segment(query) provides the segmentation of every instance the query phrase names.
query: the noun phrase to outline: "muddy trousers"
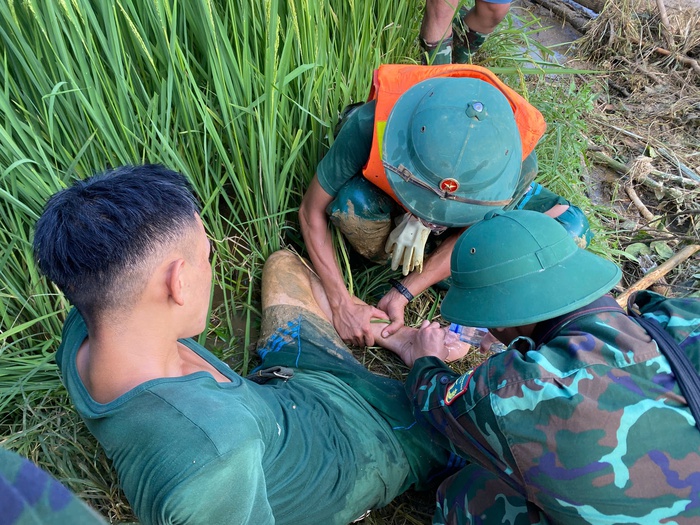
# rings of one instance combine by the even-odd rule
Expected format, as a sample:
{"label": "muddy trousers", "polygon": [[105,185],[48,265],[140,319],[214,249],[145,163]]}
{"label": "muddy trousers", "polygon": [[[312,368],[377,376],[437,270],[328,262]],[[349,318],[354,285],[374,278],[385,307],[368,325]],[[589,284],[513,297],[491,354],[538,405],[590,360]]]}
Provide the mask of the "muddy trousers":
{"label": "muddy trousers", "polygon": [[476,464],[469,464],[461,470],[443,481],[437,490],[437,506],[433,521],[437,525],[479,525],[496,524],[525,525],[533,524],[546,525],[550,522],[538,509],[528,504],[523,496],[496,475]]}

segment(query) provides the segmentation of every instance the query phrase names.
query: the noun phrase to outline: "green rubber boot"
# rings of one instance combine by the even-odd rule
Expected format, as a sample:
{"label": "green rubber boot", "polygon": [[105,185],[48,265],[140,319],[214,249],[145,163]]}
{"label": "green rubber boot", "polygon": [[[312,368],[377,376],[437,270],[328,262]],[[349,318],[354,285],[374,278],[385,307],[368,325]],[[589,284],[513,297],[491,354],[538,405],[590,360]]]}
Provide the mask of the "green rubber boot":
{"label": "green rubber boot", "polygon": [[452,60],[453,63],[467,64],[472,62],[472,56],[482,45],[488,35],[471,30],[463,20],[469,11],[466,7],[462,7],[453,21],[452,27],[453,31]]}
{"label": "green rubber boot", "polygon": [[419,38],[421,50],[421,63],[424,65],[442,65],[452,63],[453,45],[453,37],[451,36],[434,43],[430,43],[421,38]]}

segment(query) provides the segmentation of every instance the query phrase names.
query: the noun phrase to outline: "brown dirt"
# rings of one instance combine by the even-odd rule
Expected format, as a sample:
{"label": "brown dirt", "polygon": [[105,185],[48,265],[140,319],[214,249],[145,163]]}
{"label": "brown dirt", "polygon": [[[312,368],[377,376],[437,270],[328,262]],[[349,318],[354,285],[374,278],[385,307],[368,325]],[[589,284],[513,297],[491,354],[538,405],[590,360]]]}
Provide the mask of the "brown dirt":
{"label": "brown dirt", "polygon": [[[595,110],[587,117],[589,133],[589,153],[586,160],[588,196],[594,204],[615,211],[600,217],[604,227],[611,230],[610,247],[622,250],[642,242],[649,250],[650,254],[635,254],[629,261],[621,257],[625,277],[620,287],[625,288],[641,277],[650,265],[659,264],[688,244],[700,244],[700,85],[700,0],[664,0],[669,25],[664,27],[656,0],[622,0],[607,2],[601,13],[580,32],[553,16],[551,11],[540,4],[560,0],[516,0],[513,10],[520,17],[536,16],[542,29],[534,37],[541,43],[558,51],[557,60],[571,67],[604,71],[594,75],[576,75],[577,82],[591,86],[597,94]],[[699,294],[700,254],[696,255],[669,273],[655,290],[668,295]],[[636,205],[629,194],[639,196]]]}
{"label": "brown dirt", "polygon": [[[515,0],[512,12],[528,23],[530,15],[537,17],[541,28],[533,37],[547,47],[555,46],[557,60],[573,68],[603,71],[592,75],[575,75],[576,83],[591,86],[597,94],[594,111],[586,117],[589,131],[589,149],[584,176],[589,198],[598,211],[599,221],[608,232],[607,239],[613,255],[641,244],[650,252],[617,256],[625,274],[618,291],[623,291],[669,257],[664,246],[677,253],[684,245],[700,243],[700,74],[676,58],[660,55],[654,48],[669,45],[661,34],[656,0],[608,0],[608,11],[587,27],[584,33],[555,18],[535,0]],[[700,0],[664,0],[668,11],[674,53],[694,59],[700,59]],[[433,495],[409,491],[388,507],[375,512],[363,523],[374,525],[384,523],[417,525],[430,523],[434,505]],[[700,256],[699,252],[666,275],[651,289],[669,296],[700,294]],[[372,370],[401,380],[408,370],[397,358],[379,348],[356,352],[356,357]],[[438,321],[425,294],[413,301],[407,315],[407,323],[432,315]],[[460,374],[481,363],[484,356],[475,351],[463,360],[450,365]],[[647,213],[634,203],[626,190],[633,189]]]}

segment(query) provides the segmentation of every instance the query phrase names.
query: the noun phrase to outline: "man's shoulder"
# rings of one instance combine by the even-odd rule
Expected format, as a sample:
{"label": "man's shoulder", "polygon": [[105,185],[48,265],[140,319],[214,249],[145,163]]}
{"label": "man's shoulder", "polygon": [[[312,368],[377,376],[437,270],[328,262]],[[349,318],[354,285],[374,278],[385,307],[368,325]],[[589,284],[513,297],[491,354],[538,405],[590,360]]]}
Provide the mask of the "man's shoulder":
{"label": "man's shoulder", "polygon": [[675,329],[683,327],[688,334],[700,331],[700,298],[693,297],[679,298],[668,298],[650,291],[644,290],[636,293],[633,299],[640,311],[643,315],[655,318],[660,324],[668,329]]}
{"label": "man's shoulder", "polygon": [[[169,411],[167,424],[162,424],[163,411],[152,414],[140,413],[143,427],[140,431],[134,427],[129,428],[134,437],[130,440],[125,436],[117,443],[104,448],[114,451],[113,463],[119,475],[120,483],[129,500],[140,517],[152,513],[168,513],[190,512],[182,507],[182,500],[194,505],[193,496],[214,506],[219,505],[218,496],[237,494],[231,484],[232,480],[241,480],[253,471],[262,472],[262,459],[265,448],[265,440],[259,429],[258,424],[244,412],[227,416],[214,414],[208,417],[232,417],[236,423],[226,431],[215,432],[190,420],[191,413],[176,415],[176,411]],[[209,407],[199,407],[200,413],[210,413]],[[181,511],[173,511],[173,505]]]}
{"label": "man's shoulder", "polygon": [[318,180],[324,190],[330,195],[335,196],[341,186],[361,170],[369,157],[372,141],[374,125],[375,102],[371,101],[360,106],[348,115],[347,120],[343,123],[333,144],[327,153],[321,160],[317,168],[317,174]]}

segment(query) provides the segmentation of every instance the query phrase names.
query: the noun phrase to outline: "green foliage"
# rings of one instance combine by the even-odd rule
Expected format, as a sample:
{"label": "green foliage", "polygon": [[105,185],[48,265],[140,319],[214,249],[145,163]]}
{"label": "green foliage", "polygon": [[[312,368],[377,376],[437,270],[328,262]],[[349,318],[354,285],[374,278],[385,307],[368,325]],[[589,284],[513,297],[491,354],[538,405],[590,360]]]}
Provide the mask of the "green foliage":
{"label": "green foliage", "polygon": [[[62,390],[52,356],[59,343],[62,323],[69,306],[57,290],[38,274],[31,253],[32,227],[48,197],[73,181],[114,165],[157,161],[182,172],[193,182],[203,206],[203,217],[215,246],[215,298],[212,333],[203,335],[244,374],[250,365],[249,348],[257,317],[256,294],[261,265],[268,254],[284,245],[287,231],[295,227],[297,206],[317,162],[329,145],[330,132],[344,104],[365,98],[373,69],[382,61],[399,60],[410,34],[409,19],[416,20],[416,8],[372,2],[244,1],[221,0],[13,1],[0,1],[0,247],[0,426],[4,445],[31,452],[59,433],[54,413]],[[50,462],[47,467],[100,507],[114,509],[117,502],[108,483],[95,494],[89,469],[77,476],[65,463]],[[63,450],[71,450],[75,443],[66,435]],[[25,415],[30,406],[36,415],[31,424]]]}
{"label": "green foliage", "polygon": [[[348,103],[366,98],[373,69],[381,63],[414,61],[418,55],[415,44],[422,7],[417,3],[287,0],[116,0],[111,2],[83,0],[0,0],[0,337],[0,443],[23,453],[64,480],[73,490],[116,520],[132,518],[105,458],[70,407],[53,362],[68,304],[59,292],[38,274],[31,252],[32,228],[48,197],[74,180],[115,165],[148,162],[162,163],[185,174],[193,184],[203,205],[203,218],[214,245],[214,284],[211,331],[201,336],[243,374],[252,366],[251,346],[259,316],[257,297],[261,264],[271,252],[298,238],[296,222],[299,201],[319,159],[329,147],[339,111]],[[581,204],[580,176],[582,143],[580,118],[590,105],[590,96],[556,88],[538,89],[531,98],[544,112],[550,127],[539,152],[543,179]],[[524,89],[522,30],[509,25],[490,39],[491,65],[513,75],[511,84]],[[342,239],[337,239],[347,280],[358,296],[378,296],[389,272],[384,267],[353,273]],[[434,317],[437,294],[425,294],[416,315]],[[542,68],[549,65],[528,59],[531,66]]]}

